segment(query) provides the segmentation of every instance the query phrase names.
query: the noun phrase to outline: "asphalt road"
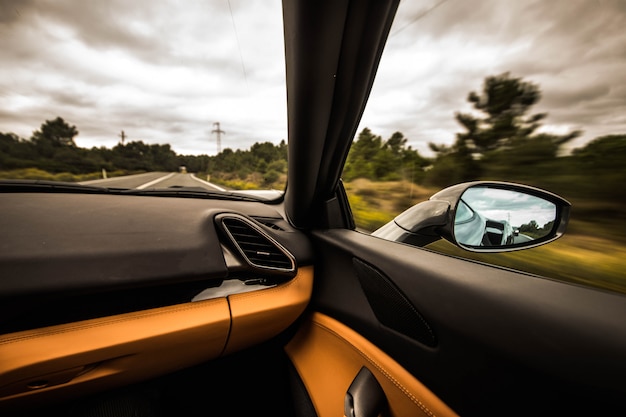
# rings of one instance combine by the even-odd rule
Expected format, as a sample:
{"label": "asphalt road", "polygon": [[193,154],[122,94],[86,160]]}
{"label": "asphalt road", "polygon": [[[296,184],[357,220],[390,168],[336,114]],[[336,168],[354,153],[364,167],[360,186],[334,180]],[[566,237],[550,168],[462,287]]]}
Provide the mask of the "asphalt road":
{"label": "asphalt road", "polygon": [[212,191],[225,191],[224,188],[203,180],[197,177],[193,174],[183,173],[152,172],[148,173],[118,177],[81,182],[80,184],[107,187],[132,188],[139,189],[162,188],[166,188],[174,186],[193,187],[200,187]]}
{"label": "asphalt road", "polygon": [[525,243],[534,240],[533,238],[526,235],[521,234],[519,235],[514,237],[514,242],[512,242],[516,244],[519,243]]}

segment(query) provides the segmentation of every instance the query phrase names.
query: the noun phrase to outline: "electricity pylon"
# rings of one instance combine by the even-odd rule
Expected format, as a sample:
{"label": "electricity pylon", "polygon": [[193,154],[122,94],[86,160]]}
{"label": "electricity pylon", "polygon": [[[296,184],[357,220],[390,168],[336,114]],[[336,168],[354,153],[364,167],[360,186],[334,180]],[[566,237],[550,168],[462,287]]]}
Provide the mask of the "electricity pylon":
{"label": "electricity pylon", "polygon": [[221,153],[221,134],[225,134],[226,132],[220,129],[220,122],[216,122],[212,124],[217,129],[213,129],[212,132],[217,134],[217,154]]}

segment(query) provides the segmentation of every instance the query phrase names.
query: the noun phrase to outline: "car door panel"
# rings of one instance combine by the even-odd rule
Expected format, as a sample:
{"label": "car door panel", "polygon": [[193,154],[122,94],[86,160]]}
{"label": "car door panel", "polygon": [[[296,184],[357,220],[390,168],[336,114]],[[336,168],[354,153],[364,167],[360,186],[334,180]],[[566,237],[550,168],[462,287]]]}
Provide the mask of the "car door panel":
{"label": "car door panel", "polygon": [[231,295],[227,297],[232,320],[228,342],[225,349],[224,354],[228,354],[254,345],[278,334],[288,328],[304,311],[309,301],[313,286],[313,266],[300,267],[296,276],[286,283],[263,290]]}
{"label": "car door panel", "polygon": [[344,400],[348,388],[362,367],[366,367],[374,376],[384,391],[387,402],[387,411],[389,416],[455,416],[456,414],[425,386],[385,353],[353,330],[334,319],[321,313],[314,313],[304,321],[296,335],[286,347],[286,351],[306,386],[319,417],[338,415],[344,410]]}
{"label": "car door panel", "polygon": [[[78,392],[99,390],[125,384],[191,365],[219,356],[226,345],[230,324],[229,304],[225,298],[209,300],[136,312],[8,334],[0,337],[0,355],[2,362],[0,373],[0,403],[10,403],[53,391],[71,391],[73,396]],[[49,383],[49,375],[72,369],[78,370],[73,377],[55,384]],[[57,399],[61,392],[53,392]]]}
{"label": "car door panel", "polygon": [[[626,313],[622,296],[456,258],[376,238],[354,231],[337,229],[314,233],[313,237],[318,254],[316,285],[311,308],[333,317],[358,332],[387,353],[461,415],[519,414],[540,410],[541,413],[623,408],[622,401],[626,388],[623,378],[626,364],[626,325],[622,319]],[[355,261],[368,266],[395,288],[395,292],[383,291],[374,292],[361,284]],[[407,328],[424,328],[425,324],[432,331],[434,344],[403,330]],[[381,324],[380,316],[386,316],[391,322]],[[403,299],[408,306],[399,306],[397,299]],[[414,311],[413,316],[405,314],[407,309]]]}
{"label": "car door panel", "polygon": [[289,327],[303,311],[310,297],[313,279],[313,267],[303,267],[292,280],[272,288],[172,306],[12,333],[0,336],[0,405],[8,407],[34,396],[61,398],[64,391],[74,396],[82,392],[93,392],[127,384],[170,372],[238,351],[270,339]]}

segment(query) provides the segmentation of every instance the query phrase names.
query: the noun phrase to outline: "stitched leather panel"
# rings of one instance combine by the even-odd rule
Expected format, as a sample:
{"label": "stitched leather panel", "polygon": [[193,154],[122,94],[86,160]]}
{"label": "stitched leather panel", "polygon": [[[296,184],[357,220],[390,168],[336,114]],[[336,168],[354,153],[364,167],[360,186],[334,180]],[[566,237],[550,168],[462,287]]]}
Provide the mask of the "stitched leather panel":
{"label": "stitched leather panel", "polygon": [[[224,348],[229,329],[230,319],[227,301],[223,298],[148,310],[3,335],[0,339],[0,404],[4,406],[9,401],[38,394],[38,400],[48,397],[60,398],[63,393],[75,395],[129,383],[186,367],[219,356]],[[37,389],[30,389],[28,385],[41,387]]]}
{"label": "stitched leather panel", "polygon": [[264,290],[232,295],[228,297],[232,316],[232,326],[225,354],[238,350],[273,337],[291,325],[303,312],[310,299],[313,285],[313,266],[299,267],[296,277],[285,283],[275,287]]}
{"label": "stitched leather panel", "polygon": [[457,415],[433,393],[390,357],[357,333],[335,320],[320,313],[314,313],[300,329],[294,338],[286,347],[286,351],[301,377],[308,391],[319,417],[327,417],[343,415],[344,399],[345,393],[363,365],[367,367],[373,374],[383,389],[389,404],[389,415],[394,416],[430,416],[450,417]]}
{"label": "stitched leather panel", "polygon": [[313,284],[313,266],[300,268],[293,279],[276,287],[214,299],[136,312],[7,334],[0,336],[0,407],[18,406],[34,396],[40,401],[81,395],[135,382],[194,365],[244,348],[269,339],[284,330],[296,320],[304,310],[310,298]]}

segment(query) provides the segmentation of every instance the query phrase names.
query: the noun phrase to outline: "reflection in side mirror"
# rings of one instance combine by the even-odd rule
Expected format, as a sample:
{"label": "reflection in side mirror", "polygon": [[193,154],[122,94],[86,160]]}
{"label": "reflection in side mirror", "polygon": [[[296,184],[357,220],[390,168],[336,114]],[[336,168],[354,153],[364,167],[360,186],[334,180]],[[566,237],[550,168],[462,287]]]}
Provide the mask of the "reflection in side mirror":
{"label": "reflection in side mirror", "polygon": [[454,238],[458,244],[474,248],[481,247],[502,247],[523,244],[544,238],[553,232],[557,215],[557,208],[555,203],[536,196],[518,191],[481,186],[468,188],[461,196],[456,209],[453,232]]}
{"label": "reflection in side mirror", "polygon": [[372,233],[372,235],[417,246],[424,246],[437,240],[444,238],[464,249],[476,252],[500,252],[524,249],[541,245],[559,238],[565,231],[569,217],[571,204],[555,194],[529,186],[503,182],[476,181],[452,186],[438,192],[427,201],[418,204],[401,213],[393,220]]}

